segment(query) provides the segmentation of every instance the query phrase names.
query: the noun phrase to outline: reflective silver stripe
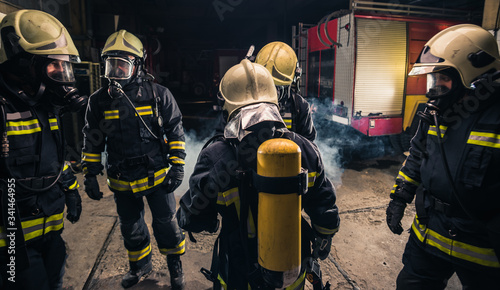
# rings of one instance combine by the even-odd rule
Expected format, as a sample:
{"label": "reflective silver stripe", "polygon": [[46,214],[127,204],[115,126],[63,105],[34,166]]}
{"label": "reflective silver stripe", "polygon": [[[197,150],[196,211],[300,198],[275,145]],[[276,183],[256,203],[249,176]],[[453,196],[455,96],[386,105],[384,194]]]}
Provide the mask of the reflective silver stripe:
{"label": "reflective silver stripe", "polygon": [[499,134],[483,132],[479,132],[471,131],[469,138],[467,142],[469,144],[471,144],[483,146],[487,147],[500,148],[500,136]]}
{"label": "reflective silver stripe", "polygon": [[184,160],[180,158],[175,156],[171,156],[170,158],[169,156],[169,159],[172,163],[177,164],[185,164],[185,161]]}
{"label": "reflective silver stripe", "polygon": [[119,110],[112,110],[108,111],[104,111],[104,115],[105,119],[119,119]]}
{"label": "reflective silver stripe", "polygon": [[141,250],[137,251],[128,251],[127,250],[128,254],[129,261],[136,262],[142,259],[147,256],[151,253],[151,246],[149,243],[148,246]]}
{"label": "reflective silver stripe", "polygon": [[170,249],[161,248],[159,249],[161,254],[165,255],[178,254],[183,254],[185,251],[185,240],[181,241],[176,248]]}
{"label": "reflective silver stripe", "polygon": [[143,178],[135,181],[125,181],[112,178],[108,177],[108,185],[113,189],[120,191],[131,191],[135,193],[143,191],[154,187],[162,183],[165,178],[168,169],[164,168],[154,173],[154,183],[150,187],[148,177]]}
{"label": "reflective silver stripe", "polygon": [[239,192],[237,187],[235,187],[224,192],[220,192],[218,193],[217,204],[228,206],[235,202],[237,200],[239,200]]}
{"label": "reflective silver stripe", "polygon": [[26,112],[21,112],[7,113],[6,116],[7,121],[14,120],[22,119],[26,119],[32,117],[32,115],[30,111],[24,111]]}
{"label": "reflective silver stripe", "polygon": [[419,224],[417,217],[412,224],[412,228],[418,239],[422,242],[434,247],[439,250],[451,256],[488,267],[500,268],[500,264],[493,249],[489,248],[483,248],[471,245],[445,237],[434,231]]}
{"label": "reflective silver stripe", "polygon": [[99,153],[91,153],[83,152],[82,155],[82,161],[91,162],[101,162],[101,154]]}
{"label": "reflective silver stripe", "polygon": [[[436,126],[431,125],[428,130],[428,134],[431,135],[437,136],[437,130]],[[446,126],[440,125],[439,128],[441,133],[441,137],[444,137],[446,131],[448,127]]]}
{"label": "reflective silver stripe", "polygon": [[140,116],[141,115],[151,115],[153,114],[151,106],[145,106],[141,107],[137,107],[136,109]]}
{"label": "reflective silver stripe", "polygon": [[7,135],[19,135],[30,134],[41,131],[41,128],[39,123],[37,119],[31,119],[33,120],[23,121],[7,121],[6,123]]}
{"label": "reflective silver stripe", "polygon": [[169,149],[172,150],[176,149],[185,150],[185,142],[183,141],[170,141],[169,143],[168,141]]}
{"label": "reflective silver stripe", "polygon": [[308,187],[313,187],[317,176],[317,172],[312,172],[308,173]]}
{"label": "reflective silver stripe", "polygon": [[59,129],[58,125],[57,120],[56,118],[50,118],[49,121],[50,129],[53,130],[57,130]]}

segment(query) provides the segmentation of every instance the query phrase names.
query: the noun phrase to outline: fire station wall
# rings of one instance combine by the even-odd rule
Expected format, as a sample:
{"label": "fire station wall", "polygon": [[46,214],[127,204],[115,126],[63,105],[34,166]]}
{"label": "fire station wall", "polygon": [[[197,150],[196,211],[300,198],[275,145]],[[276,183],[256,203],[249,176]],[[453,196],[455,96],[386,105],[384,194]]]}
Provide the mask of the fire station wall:
{"label": "fire station wall", "polygon": [[355,40],[354,36],[356,30],[354,18],[353,14],[348,14],[338,18],[338,23],[339,31],[337,40],[342,46],[337,48],[335,71],[335,83],[333,104],[338,106],[342,104],[347,108],[347,117],[349,121],[352,116],[353,92],[354,72]]}
{"label": "fire station wall", "polygon": [[405,90],[407,47],[406,26],[406,22],[372,19],[356,18],[357,30],[357,47],[355,81],[354,104],[354,113],[361,111],[361,116],[367,116],[371,114],[386,116],[402,115],[404,88]]}

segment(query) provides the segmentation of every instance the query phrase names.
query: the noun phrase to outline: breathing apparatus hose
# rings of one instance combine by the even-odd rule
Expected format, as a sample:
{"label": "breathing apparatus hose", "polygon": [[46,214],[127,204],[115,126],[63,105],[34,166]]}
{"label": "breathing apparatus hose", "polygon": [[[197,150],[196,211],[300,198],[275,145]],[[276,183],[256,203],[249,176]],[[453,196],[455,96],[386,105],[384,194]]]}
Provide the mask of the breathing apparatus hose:
{"label": "breathing apparatus hose", "polygon": [[463,210],[472,220],[478,220],[464,205],[458,194],[457,189],[453,181],[443,146],[440,127],[438,120],[438,115],[436,110],[431,110],[430,113],[433,117],[436,128],[438,140],[438,146],[440,151],[445,173],[446,173],[447,179],[452,190],[452,192],[458,203]]}
{"label": "breathing apparatus hose", "polygon": [[148,131],[155,139],[159,139],[159,137],[155,135],[149,127],[145,122],[131,101],[123,90],[120,86],[116,86],[117,90],[122,94],[131,106],[142,123]]}

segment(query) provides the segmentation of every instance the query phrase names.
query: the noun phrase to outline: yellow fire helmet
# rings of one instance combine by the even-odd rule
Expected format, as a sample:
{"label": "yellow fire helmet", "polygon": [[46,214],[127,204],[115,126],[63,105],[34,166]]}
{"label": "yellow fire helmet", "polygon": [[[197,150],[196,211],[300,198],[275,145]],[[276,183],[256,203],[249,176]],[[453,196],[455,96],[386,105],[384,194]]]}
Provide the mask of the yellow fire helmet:
{"label": "yellow fire helmet", "polygon": [[438,33],[427,42],[409,75],[420,75],[427,74],[445,69],[450,67],[454,68],[459,72],[463,85],[467,88],[471,89],[471,83],[480,76],[493,69],[500,70],[500,57],[497,43],[493,35],[486,30],[476,25],[470,24],[460,24],[448,28]]}
{"label": "yellow fire helmet", "polygon": [[263,47],[256,56],[255,62],[264,66],[271,74],[276,86],[287,86],[291,84],[294,78],[297,64],[297,57],[294,50],[288,45],[282,42],[271,42]]}
{"label": "yellow fire helmet", "polygon": [[45,12],[37,10],[19,10],[5,15],[0,23],[1,44],[0,49],[0,65],[15,56],[24,51],[31,54],[57,59],[74,62],[79,62],[79,54],[68,32],[61,22],[51,15]]}
{"label": "yellow fire helmet", "polygon": [[250,62],[248,59],[243,59],[240,63],[230,68],[225,74],[220,83],[220,92],[225,101],[224,104],[223,109],[228,112],[229,120],[232,116],[232,114],[240,108],[251,104],[262,103],[272,103],[278,105],[277,92],[271,75],[268,70],[259,64]]}
{"label": "yellow fire helmet", "polygon": [[143,45],[141,41],[136,36],[131,33],[124,30],[120,30],[110,35],[106,41],[101,55],[104,56],[109,54],[112,52],[125,52],[140,58],[144,57]]}

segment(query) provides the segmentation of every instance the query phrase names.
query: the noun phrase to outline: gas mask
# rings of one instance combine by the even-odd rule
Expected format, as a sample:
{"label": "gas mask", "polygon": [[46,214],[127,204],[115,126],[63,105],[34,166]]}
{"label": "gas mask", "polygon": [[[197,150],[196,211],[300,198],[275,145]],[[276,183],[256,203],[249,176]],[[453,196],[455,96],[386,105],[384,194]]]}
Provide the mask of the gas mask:
{"label": "gas mask", "polygon": [[460,98],[464,96],[465,92],[465,88],[462,83],[459,73],[453,68],[446,68],[446,69],[430,73],[427,74],[427,91],[426,96],[435,107],[441,111],[445,110],[450,107],[453,103],[457,102]]}
{"label": "gas mask", "polygon": [[42,63],[41,69],[42,71],[42,81],[46,86],[47,91],[51,93],[48,94],[49,100],[53,105],[61,107],[68,111],[75,112],[86,106],[87,102],[87,96],[80,96],[78,90],[75,86],[76,80],[73,71],[72,63],[68,61],[59,59],[48,59]]}
{"label": "gas mask", "polygon": [[136,70],[136,61],[135,57],[131,56],[108,56],[105,60],[105,72],[104,76],[109,79],[111,83],[115,82],[121,85],[122,88],[131,83],[134,78],[134,74]]}

